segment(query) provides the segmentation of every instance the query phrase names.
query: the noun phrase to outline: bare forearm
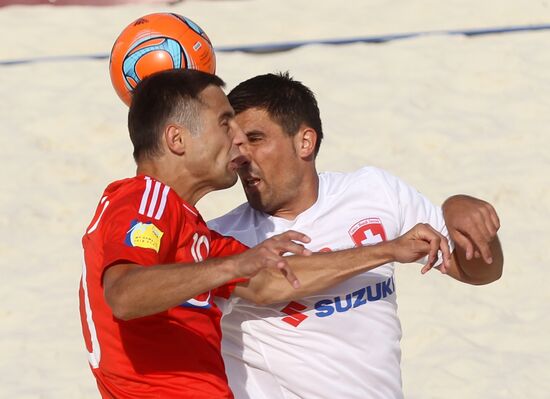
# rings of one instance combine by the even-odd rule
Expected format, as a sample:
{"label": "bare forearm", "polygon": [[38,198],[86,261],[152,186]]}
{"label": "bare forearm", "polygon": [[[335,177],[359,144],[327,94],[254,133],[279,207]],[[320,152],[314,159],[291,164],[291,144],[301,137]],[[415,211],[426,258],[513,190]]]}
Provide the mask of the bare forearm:
{"label": "bare forearm", "polygon": [[125,320],[146,316],[158,313],[179,305],[196,296],[219,286],[236,277],[232,272],[230,258],[211,260],[197,264],[173,264],[144,267],[137,265],[115,265],[106,271],[104,281],[104,289],[105,297],[112,310],[115,317]]}
{"label": "bare forearm", "polygon": [[260,304],[266,304],[289,300],[307,296],[337,284],[355,275],[368,271],[386,263],[394,261],[394,252],[392,248],[394,244],[390,241],[373,246],[357,248],[335,252],[319,253],[309,256],[291,256],[287,258],[290,266],[300,281],[300,288],[296,289],[289,285],[283,275],[276,270],[267,269],[252,278],[244,289],[236,289],[235,294]]}
{"label": "bare forearm", "polygon": [[503,253],[499,239],[496,236],[489,244],[493,259],[492,263],[488,264],[481,258],[473,258],[470,260],[467,259],[465,250],[457,246],[453,254],[452,266],[448,273],[452,277],[463,282],[475,285],[481,285],[488,284],[497,280],[501,277],[503,270]]}

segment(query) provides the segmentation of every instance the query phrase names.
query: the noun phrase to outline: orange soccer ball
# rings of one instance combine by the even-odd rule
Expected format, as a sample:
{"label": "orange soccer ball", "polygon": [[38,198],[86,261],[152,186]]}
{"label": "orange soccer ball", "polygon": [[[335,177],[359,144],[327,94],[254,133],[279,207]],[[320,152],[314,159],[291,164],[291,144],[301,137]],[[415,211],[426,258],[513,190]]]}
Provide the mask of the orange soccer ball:
{"label": "orange soccer ball", "polygon": [[216,64],[215,55],[210,39],[200,27],[188,18],[172,13],[156,13],[144,16],[133,22],[124,29],[115,42],[110,55],[110,73],[111,81],[118,95],[126,105],[130,105],[132,91],[142,79],[151,74],[159,71],[177,68],[186,68],[195,69],[210,73],[215,73]]}

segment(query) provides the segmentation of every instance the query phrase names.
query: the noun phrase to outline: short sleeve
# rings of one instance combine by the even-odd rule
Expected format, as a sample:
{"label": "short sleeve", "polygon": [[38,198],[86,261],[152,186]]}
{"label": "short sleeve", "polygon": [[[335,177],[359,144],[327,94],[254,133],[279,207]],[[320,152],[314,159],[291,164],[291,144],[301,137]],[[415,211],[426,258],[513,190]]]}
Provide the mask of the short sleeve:
{"label": "short sleeve", "polygon": [[211,234],[211,243],[210,256],[215,257],[222,257],[239,254],[243,252],[248,249],[248,247],[236,239],[232,237],[223,235],[214,230],[210,230]]}
{"label": "short sleeve", "polygon": [[[211,242],[210,257],[224,257],[233,255],[237,255],[248,249],[248,247],[232,237],[224,236],[215,231],[211,230]],[[237,284],[248,281],[247,277],[246,278],[235,279],[230,281],[224,285],[214,290],[214,296],[221,297],[227,299],[230,297]]]}
{"label": "short sleeve", "polygon": [[[449,240],[452,251],[453,246],[443,215],[441,207],[435,205],[428,199],[414,188],[404,182],[400,179],[384,171],[383,176],[389,188],[389,194],[394,200],[399,228],[399,235],[403,235],[419,223],[427,223]],[[422,263],[424,259],[418,261]]]}
{"label": "short sleeve", "polygon": [[[143,200],[145,193],[145,183],[142,189],[133,190],[125,195],[114,200],[111,207],[106,211],[102,222],[105,226],[103,230],[103,269],[117,263],[134,263],[144,266],[148,266],[165,263],[173,255],[178,244],[173,241],[177,240],[176,227],[182,223],[183,213],[178,211],[180,207],[173,203],[174,199],[168,187],[159,183],[157,198]],[[159,182],[152,182],[153,187]],[[149,213],[149,207],[154,211]]]}

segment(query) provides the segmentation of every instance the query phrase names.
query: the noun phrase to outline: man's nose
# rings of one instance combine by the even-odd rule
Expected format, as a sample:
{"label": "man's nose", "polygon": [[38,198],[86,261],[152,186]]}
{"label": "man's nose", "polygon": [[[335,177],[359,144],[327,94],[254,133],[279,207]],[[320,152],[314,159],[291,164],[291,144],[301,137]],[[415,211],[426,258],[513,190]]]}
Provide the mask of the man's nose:
{"label": "man's nose", "polygon": [[234,145],[238,148],[240,153],[246,156],[248,156],[249,153],[248,148],[248,139],[245,133],[244,132],[237,123],[234,123],[233,132],[233,145]]}
{"label": "man's nose", "polygon": [[241,128],[236,122],[236,121],[232,120],[231,122],[232,126],[231,127],[233,135],[233,143],[238,146],[240,146],[246,143],[247,139],[247,137],[244,132]]}

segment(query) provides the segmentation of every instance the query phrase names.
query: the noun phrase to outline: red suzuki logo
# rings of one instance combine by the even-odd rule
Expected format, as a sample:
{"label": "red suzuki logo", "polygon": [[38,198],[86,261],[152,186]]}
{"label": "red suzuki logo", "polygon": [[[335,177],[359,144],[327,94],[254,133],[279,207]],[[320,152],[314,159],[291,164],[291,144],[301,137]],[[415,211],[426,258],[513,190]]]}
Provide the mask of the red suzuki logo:
{"label": "red suzuki logo", "polygon": [[303,311],[307,309],[307,307],[295,301],[291,301],[286,307],[280,311],[290,316],[282,318],[282,321],[286,322],[294,327],[298,327],[298,325],[304,321],[308,317],[301,313]]}
{"label": "red suzuki logo", "polygon": [[360,246],[371,245],[376,244],[380,242],[386,241],[386,234],[380,219],[378,218],[367,218],[358,222],[351,227],[349,231],[349,234],[357,247]]}

